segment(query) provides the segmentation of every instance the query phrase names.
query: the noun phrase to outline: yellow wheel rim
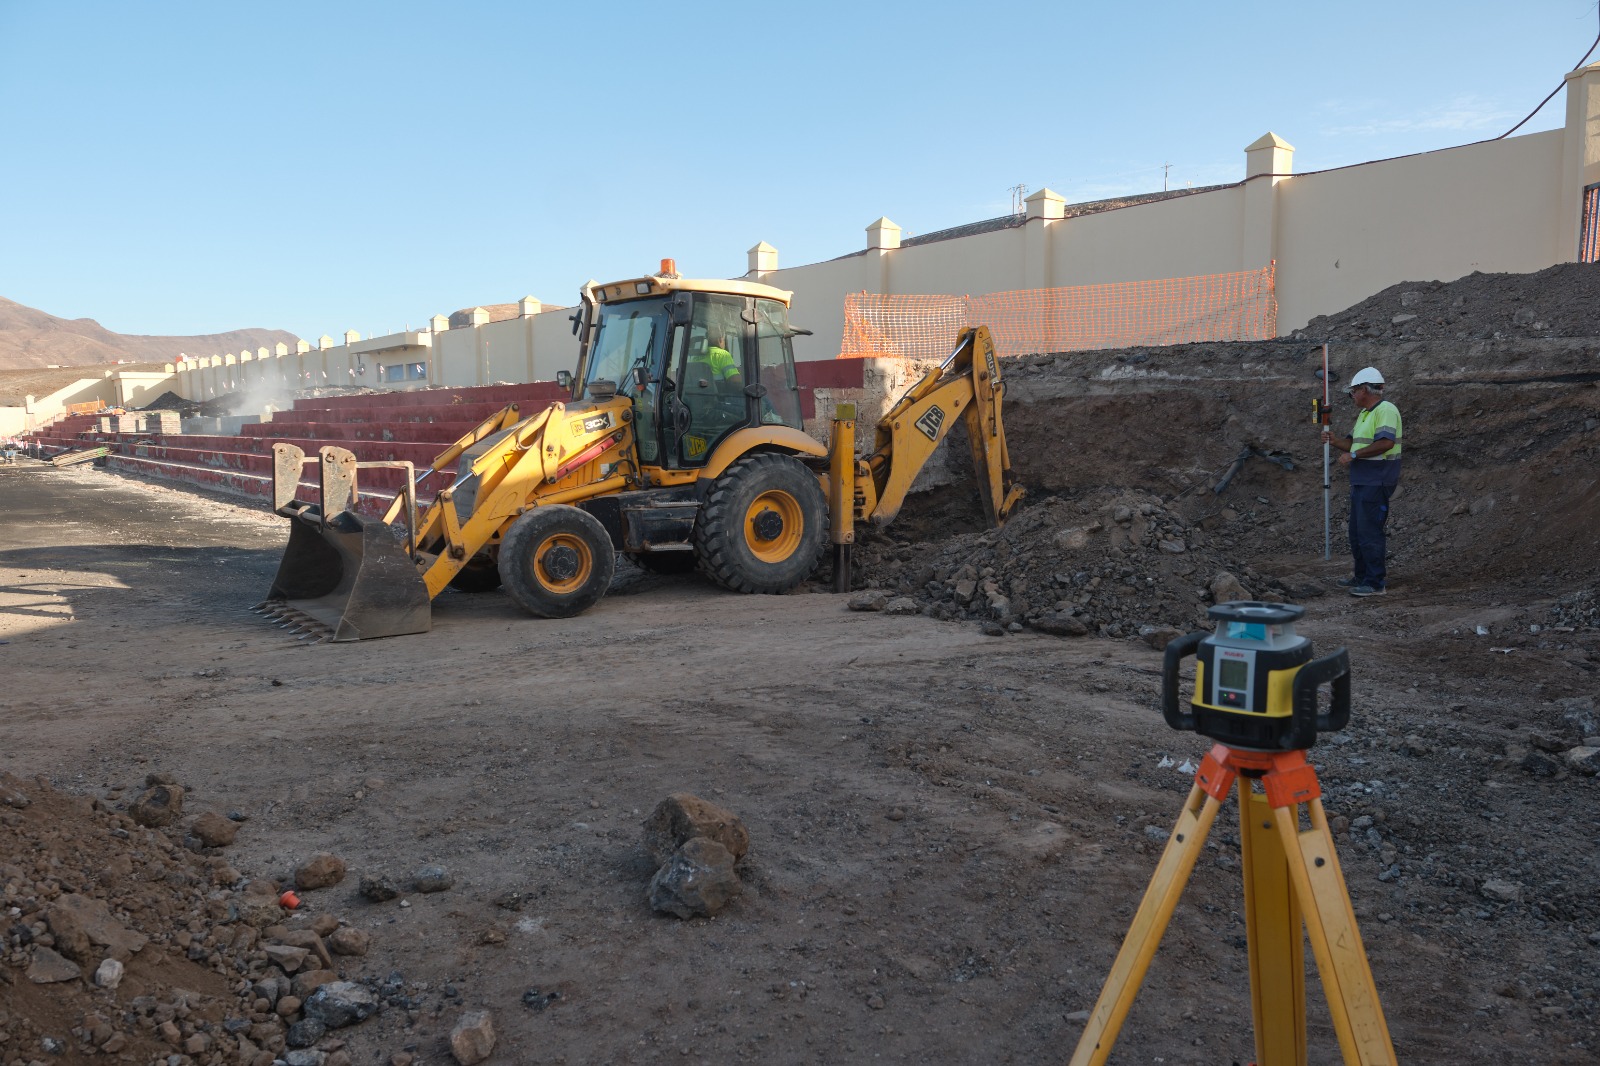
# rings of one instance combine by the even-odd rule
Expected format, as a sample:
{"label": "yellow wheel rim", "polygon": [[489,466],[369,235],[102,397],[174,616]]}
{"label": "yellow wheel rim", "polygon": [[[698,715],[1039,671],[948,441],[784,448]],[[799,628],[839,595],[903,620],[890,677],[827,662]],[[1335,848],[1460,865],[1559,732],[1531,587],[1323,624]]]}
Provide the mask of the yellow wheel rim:
{"label": "yellow wheel rim", "polygon": [[761,494],[752,502],[746,514],[744,524],[746,544],[759,562],[773,564],[785,562],[799,549],[804,533],[803,513],[799,502],[788,492],[773,490]]}
{"label": "yellow wheel rim", "polygon": [[541,542],[534,556],[534,574],[540,585],[552,594],[563,595],[578,591],[590,578],[594,569],[594,557],[587,543],[580,537],[567,533],[557,533]]}

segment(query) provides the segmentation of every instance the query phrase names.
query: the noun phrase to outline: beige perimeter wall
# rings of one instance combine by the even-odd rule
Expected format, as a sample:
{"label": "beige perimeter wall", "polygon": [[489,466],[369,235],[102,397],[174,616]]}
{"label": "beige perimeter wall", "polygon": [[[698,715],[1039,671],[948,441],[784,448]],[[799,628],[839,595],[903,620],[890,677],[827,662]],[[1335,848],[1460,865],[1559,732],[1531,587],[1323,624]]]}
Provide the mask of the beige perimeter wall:
{"label": "beige perimeter wall", "polygon": [[[1245,149],[1244,179],[1234,185],[1106,210],[1074,211],[1048,189],[1026,198],[1026,215],[977,233],[904,245],[899,227],[883,218],[867,227],[867,248],[830,261],[780,269],[776,250],[763,243],[750,250],[748,278],[794,291],[793,322],[815,333],[795,340],[800,360],[834,359],[840,350],[843,299],[847,293],[979,295],[1005,291],[1236,272],[1277,264],[1280,335],[1299,329],[1313,316],[1338,311],[1400,281],[1453,280],[1470,272],[1529,272],[1577,258],[1583,189],[1600,180],[1600,63],[1567,75],[1566,123],[1561,129],[1295,176],[1292,145],[1269,133]],[[568,308],[546,311],[529,297],[519,318],[490,323],[486,312],[454,330],[441,315],[428,330],[337,345],[327,336],[313,347],[209,357],[177,371],[179,393],[198,400],[239,388],[264,394],[314,384],[380,384],[359,370],[377,361],[407,360],[426,366],[423,378],[388,387],[460,386],[547,379],[576,362]],[[584,277],[584,264],[572,264],[574,293]]]}

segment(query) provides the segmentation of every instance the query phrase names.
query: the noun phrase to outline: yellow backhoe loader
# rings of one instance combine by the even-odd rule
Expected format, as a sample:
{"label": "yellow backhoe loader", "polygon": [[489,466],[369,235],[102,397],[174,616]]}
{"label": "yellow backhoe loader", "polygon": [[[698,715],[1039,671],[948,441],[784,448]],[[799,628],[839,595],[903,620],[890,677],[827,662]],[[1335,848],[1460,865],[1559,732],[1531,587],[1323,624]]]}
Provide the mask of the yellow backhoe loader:
{"label": "yellow backhoe loader", "polygon": [[[586,284],[574,322],[580,348],[576,375],[557,375],[573,396],[525,419],[515,404],[490,417],[438,456],[428,474],[453,471],[454,479],[419,515],[410,463],[360,462],[346,449],[328,446],[311,458],[288,443],[275,443],[274,508],[291,521],[289,543],[262,611],[310,636],[342,641],[427,631],[433,599],[448,587],[479,592],[500,586],[531,615],[570,617],[597,603],[611,583],[618,551],[654,572],[700,570],[726,589],[779,594],[809,578],[832,543],[836,589],[847,590],[856,523],[887,524],[897,514],[914,479],[958,419],[964,417],[986,513],[999,526],[1024,494],[1010,473],[1001,412],[1003,387],[987,328],[963,329],[952,354],[910,389],[877,424],[871,454],[855,457],[854,405],[838,405],[828,447],[804,433],[793,356],[789,292],[752,282],[680,279],[668,259],[658,274],[604,285]],[[404,467],[404,482],[382,520],[356,513],[360,468]],[[320,502],[297,499],[303,464],[319,466]]]}

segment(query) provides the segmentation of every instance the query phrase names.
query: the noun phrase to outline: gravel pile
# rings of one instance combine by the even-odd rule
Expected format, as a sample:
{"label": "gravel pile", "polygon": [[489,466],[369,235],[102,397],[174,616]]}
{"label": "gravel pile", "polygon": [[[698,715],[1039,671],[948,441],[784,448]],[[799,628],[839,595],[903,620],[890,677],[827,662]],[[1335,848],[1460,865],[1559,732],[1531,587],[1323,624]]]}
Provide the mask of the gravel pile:
{"label": "gravel pile", "polygon": [[858,550],[858,584],[880,593],[860,598],[861,608],[921,613],[943,620],[974,620],[1005,628],[1031,628],[1064,636],[1096,635],[1115,638],[1145,635],[1161,630],[1189,630],[1205,624],[1205,611],[1212,603],[1243,599],[1284,600],[1320,595],[1327,590],[1310,580],[1283,583],[1236,563],[1224,536],[1191,523],[1156,496],[1137,491],[1105,489],[1074,499],[1033,500],[1002,529],[956,535],[944,540],[902,544],[879,537],[867,539]]}
{"label": "gravel pile", "polygon": [[1584,589],[1567,594],[1561,597],[1551,609],[1552,620],[1551,625],[1569,627],[1574,630],[1583,629],[1600,629],[1600,597],[1594,589]]}

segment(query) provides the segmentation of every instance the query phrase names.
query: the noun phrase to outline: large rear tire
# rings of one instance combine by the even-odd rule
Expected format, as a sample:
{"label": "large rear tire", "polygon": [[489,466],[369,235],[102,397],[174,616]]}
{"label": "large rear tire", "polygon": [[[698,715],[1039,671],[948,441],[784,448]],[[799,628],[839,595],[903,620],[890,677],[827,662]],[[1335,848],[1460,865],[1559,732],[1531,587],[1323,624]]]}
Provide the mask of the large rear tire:
{"label": "large rear tire", "polygon": [[499,551],[498,569],[508,596],[526,610],[539,617],[562,618],[577,615],[595,604],[606,593],[615,571],[615,550],[603,525],[587,512],[565,505],[536,506],[516,519],[503,537]]}
{"label": "large rear tire", "polygon": [[808,578],[817,567],[826,542],[827,504],[816,475],[792,456],[759,452],[736,461],[713,485],[695,528],[696,551],[702,569],[717,583],[736,592],[775,594],[790,590]]}

